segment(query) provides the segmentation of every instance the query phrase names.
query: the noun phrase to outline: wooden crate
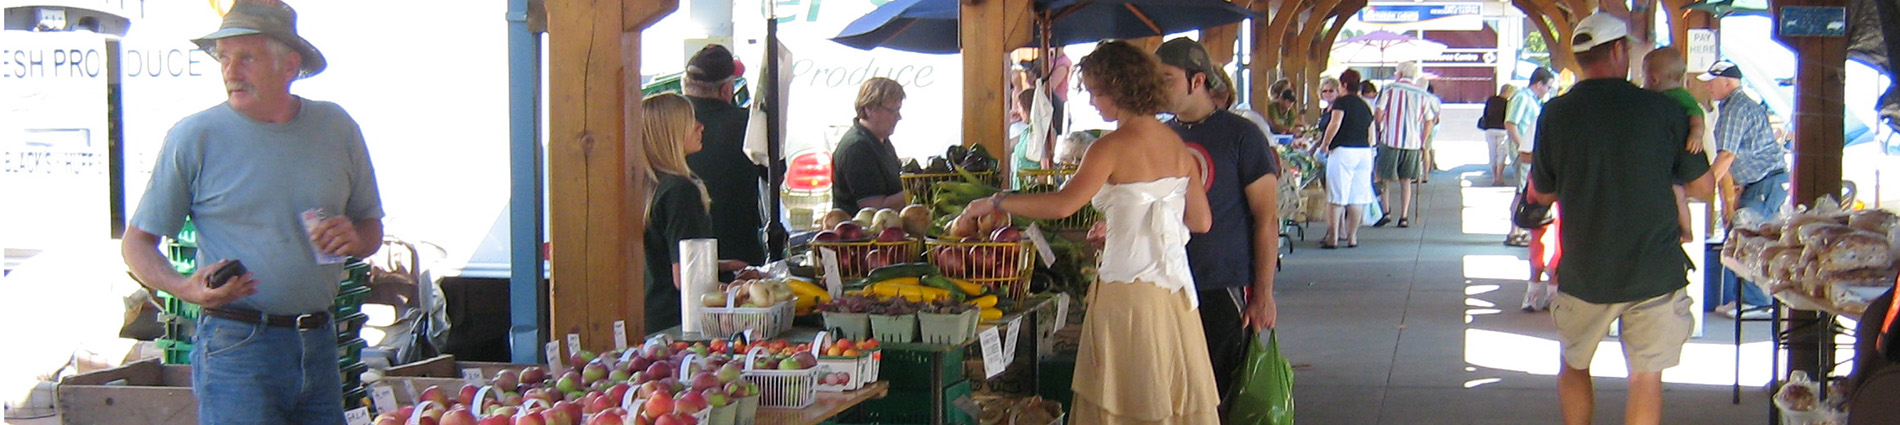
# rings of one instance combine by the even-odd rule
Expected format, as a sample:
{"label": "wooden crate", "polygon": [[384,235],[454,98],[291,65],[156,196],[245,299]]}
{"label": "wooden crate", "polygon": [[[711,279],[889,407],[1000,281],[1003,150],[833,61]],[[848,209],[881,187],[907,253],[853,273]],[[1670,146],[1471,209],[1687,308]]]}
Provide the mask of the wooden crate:
{"label": "wooden crate", "polygon": [[190,387],[191,368],[185,365],[164,365],[154,358],[123,365],[119,367],[68,377],[58,384],[58,408],[63,424],[114,425],[118,424],[155,425],[197,425],[197,403]]}

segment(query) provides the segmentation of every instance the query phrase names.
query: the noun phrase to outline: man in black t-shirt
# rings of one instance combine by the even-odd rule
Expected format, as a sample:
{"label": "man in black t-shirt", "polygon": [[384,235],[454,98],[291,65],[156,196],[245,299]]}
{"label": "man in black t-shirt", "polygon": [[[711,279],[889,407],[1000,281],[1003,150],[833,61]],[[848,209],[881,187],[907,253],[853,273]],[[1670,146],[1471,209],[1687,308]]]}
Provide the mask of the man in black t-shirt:
{"label": "man in black t-shirt", "polygon": [[888,78],[877,77],[866,80],[862,85],[855,101],[856,117],[853,127],[843,137],[833,155],[833,171],[832,202],[836,208],[853,214],[862,208],[878,208],[901,209],[908,205],[909,197],[901,183],[900,172],[901,167],[890,138],[898,121],[902,118],[900,111],[905,98],[904,90],[900,84]]}
{"label": "man in black t-shirt", "polygon": [[702,179],[713,206],[710,211],[712,230],[718,240],[720,258],[739,260],[756,266],[765,262],[765,247],[761,234],[764,223],[760,197],[763,173],[744,151],[748,112],[732,103],[734,91],[733,82],[739,70],[731,53],[723,46],[713,44],[701,49],[689,61],[682,84],[684,94],[694,107],[696,119],[702,124],[702,150],[687,156],[687,162],[694,173]]}
{"label": "man in black t-shirt", "polygon": [[1161,45],[1155,53],[1164,65],[1164,76],[1169,80],[1174,118],[1167,122],[1183,139],[1199,161],[1214,224],[1208,232],[1193,234],[1186,248],[1200,302],[1199,309],[1219,392],[1225,398],[1246,351],[1247,329],[1257,332],[1275,327],[1277,313],[1272,292],[1278,255],[1278,187],[1279,161],[1265,135],[1255,123],[1224,110],[1214,100],[1213,93],[1230,89],[1201,43],[1178,37]]}
{"label": "man in black t-shirt", "polygon": [[1563,203],[1560,239],[1565,256],[1556,273],[1561,283],[1550,307],[1563,350],[1558,387],[1565,424],[1590,424],[1594,398],[1590,366],[1596,348],[1608,334],[1612,321],[1621,320],[1619,336],[1628,365],[1629,397],[1627,424],[1661,423],[1661,370],[1679,364],[1683,345],[1692,333],[1691,300],[1685,290],[1690,261],[1681,248],[1673,185],[1682,184],[1689,196],[1706,197],[1714,190],[1706,155],[1683,150],[1688,120],[1680,106],[1662,94],[1641,89],[1626,80],[1629,61],[1625,22],[1601,12],[1578,21],[1572,48],[1586,78],[1566,94],[1547,103],[1536,128],[1532,159],[1530,197],[1539,204]]}

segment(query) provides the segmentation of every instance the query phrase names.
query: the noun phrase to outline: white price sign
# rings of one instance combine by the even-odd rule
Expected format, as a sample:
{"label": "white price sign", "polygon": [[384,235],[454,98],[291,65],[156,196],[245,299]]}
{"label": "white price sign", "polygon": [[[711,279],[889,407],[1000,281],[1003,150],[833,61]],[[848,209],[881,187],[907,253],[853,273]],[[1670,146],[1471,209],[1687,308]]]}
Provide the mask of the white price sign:
{"label": "white price sign", "polygon": [[[571,354],[576,354],[581,352],[582,350],[580,334],[576,333],[571,333],[567,335],[568,351]],[[583,365],[574,365],[572,366],[579,367]]]}
{"label": "white price sign", "polygon": [[465,368],[461,370],[461,375],[467,385],[480,387],[483,382],[483,374],[481,370],[477,368]]}
{"label": "white price sign", "polygon": [[401,407],[396,398],[392,387],[378,384],[371,387],[370,392],[372,404],[378,412],[383,412],[385,413],[394,412]]}
{"label": "white price sign", "polygon": [[559,342],[551,341],[545,345],[545,354],[548,360],[549,369],[551,373],[557,373],[561,372],[561,362]]}
{"label": "white price sign", "polygon": [[1006,364],[1014,361],[1014,357],[1017,350],[1018,339],[1021,329],[1022,316],[1019,316],[1008,323],[1007,335],[1004,342],[1005,356],[1004,354]]}
{"label": "white price sign", "polygon": [[367,407],[359,407],[345,412],[345,417],[347,425],[372,425],[371,418]]}
{"label": "white price sign", "polygon": [[1050,327],[1052,331],[1059,330],[1066,324],[1068,310],[1070,302],[1069,296],[1065,293],[1058,293],[1056,303],[1057,304],[1056,313],[1053,325]]}
{"label": "white price sign", "polygon": [[1036,224],[1032,223],[1027,230],[1027,234],[1037,250],[1045,267],[1054,267],[1055,256],[1051,246],[1041,230]]}
{"label": "white price sign", "polygon": [[626,350],[628,348],[628,341],[625,320],[615,321],[613,326],[616,349],[621,350]]}
{"label": "white price sign", "polygon": [[1004,349],[1002,338],[994,326],[979,332],[979,342],[982,352],[986,378],[995,377],[1006,369],[1008,362],[1003,353]]}
{"label": "white price sign", "polygon": [[841,297],[843,294],[841,275],[837,253],[833,250],[826,248],[820,248],[822,266],[826,274],[825,282],[828,291],[833,298]]}

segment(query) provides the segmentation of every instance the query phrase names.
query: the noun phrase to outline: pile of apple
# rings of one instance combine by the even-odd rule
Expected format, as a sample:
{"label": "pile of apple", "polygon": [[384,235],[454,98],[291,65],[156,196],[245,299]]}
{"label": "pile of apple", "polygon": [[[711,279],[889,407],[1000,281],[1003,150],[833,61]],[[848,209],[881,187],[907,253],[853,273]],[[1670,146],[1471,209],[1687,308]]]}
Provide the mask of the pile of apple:
{"label": "pile of apple", "polygon": [[[978,217],[960,217],[950,222],[942,242],[954,242],[937,246],[926,253],[931,264],[935,265],[948,277],[959,279],[986,279],[1015,277],[1019,272],[1020,258],[1023,248],[1019,244],[1024,238],[1022,231],[1011,226],[1011,216],[1006,213],[999,212]],[[1005,246],[989,246],[973,245],[988,242],[1018,244]]]}
{"label": "pile of apple", "polygon": [[[910,205],[901,213],[889,209],[875,210],[868,208],[861,210],[856,219],[840,210],[834,210],[823,219],[824,229],[813,236],[812,243],[831,244],[862,242],[898,243],[924,237],[930,225],[930,211],[920,205]],[[837,252],[840,272],[848,277],[861,276],[871,270],[888,265],[913,261],[917,253],[911,244],[885,245],[873,248],[844,247]]]}
{"label": "pile of apple", "polygon": [[[716,353],[703,343],[698,345],[653,343],[625,352],[615,350],[598,356],[584,350],[569,357],[569,364],[581,364],[580,368],[555,376],[543,367],[499,371],[486,386],[464,385],[452,401],[442,388],[432,385],[418,394],[418,405],[405,406],[394,412],[384,412],[375,419],[375,425],[406,425],[413,416],[420,425],[700,425],[699,416],[710,416],[709,425],[723,425],[735,418],[731,415],[705,414],[743,403],[756,403],[761,389],[755,384],[742,379],[743,363],[724,353]],[[694,370],[685,374],[678,373],[683,365]]]}

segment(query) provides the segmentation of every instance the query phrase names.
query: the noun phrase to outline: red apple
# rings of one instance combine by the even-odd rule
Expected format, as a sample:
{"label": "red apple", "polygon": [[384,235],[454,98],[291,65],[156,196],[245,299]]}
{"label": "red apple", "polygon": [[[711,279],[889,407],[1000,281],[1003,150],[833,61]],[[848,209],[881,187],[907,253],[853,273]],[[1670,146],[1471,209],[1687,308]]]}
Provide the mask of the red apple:
{"label": "red apple", "polygon": [[527,411],[519,413],[513,417],[513,425],[549,425],[541,413],[543,410],[538,408],[534,408]]}
{"label": "red apple", "polygon": [[444,414],[440,423],[442,425],[477,425],[477,420],[474,414],[463,408],[456,408]]}
{"label": "red apple", "polygon": [[585,381],[580,373],[573,371],[568,371],[562,375],[560,379],[555,382],[555,389],[564,393],[569,393],[578,391],[584,388]]}
{"label": "red apple", "polygon": [[657,379],[672,376],[674,372],[672,365],[666,362],[654,362],[649,365],[645,371],[645,377],[651,379]]}
{"label": "red apple", "polygon": [[593,416],[586,421],[585,425],[623,425],[624,419],[628,414],[624,409],[617,407],[613,407],[602,411],[598,414]]}
{"label": "red apple", "polygon": [[656,392],[649,397],[642,412],[649,417],[659,418],[674,411],[675,407],[675,402],[674,397],[668,392],[663,391]]}
{"label": "red apple", "polygon": [[678,413],[663,415],[656,418],[652,425],[696,425],[697,421],[693,419],[690,415]]}
{"label": "red apple", "polygon": [[641,385],[635,392],[635,398],[640,399],[647,399],[656,394],[670,391],[670,387],[658,381],[650,381]]}
{"label": "red apple", "polygon": [[862,226],[854,222],[847,221],[840,224],[833,229],[837,234],[841,241],[852,242],[867,240],[867,236]]}
{"label": "red apple", "polygon": [[582,416],[580,413],[571,412],[576,404],[564,401],[553,404],[551,408],[541,411],[540,415],[548,425],[576,425]]}
{"label": "red apple", "polygon": [[434,401],[437,405],[446,406],[450,403],[447,395],[442,389],[435,385],[431,385],[421,392],[418,397],[418,401]]}
{"label": "red apple", "polygon": [[838,243],[842,241],[838,233],[831,230],[823,230],[814,235],[812,242],[819,243]]}
{"label": "red apple", "polygon": [[995,229],[990,235],[990,240],[997,242],[1016,242],[1020,241],[1022,237],[1022,232],[1012,227],[1005,226]]}
{"label": "red apple", "polygon": [[582,378],[585,383],[592,383],[606,378],[609,373],[609,369],[605,363],[597,359],[588,363],[583,367]]}
{"label": "red apple", "polygon": [[548,379],[548,374],[546,369],[538,366],[524,368],[520,373],[519,378],[519,383],[534,384],[541,384]]}
{"label": "red apple", "polygon": [[512,417],[507,415],[492,415],[481,418],[477,423],[477,425],[510,425]]}
{"label": "red apple", "polygon": [[375,425],[404,425],[404,419],[399,419],[392,413],[384,413],[377,415],[373,423]]}
{"label": "red apple", "polygon": [[518,372],[511,370],[501,370],[492,380],[492,384],[501,390],[510,392],[518,390],[519,385],[522,381]]}
{"label": "red apple", "polygon": [[465,384],[458,393],[455,401],[463,405],[473,405],[475,396],[481,388],[474,385]]}
{"label": "red apple", "polygon": [[701,371],[692,377],[689,387],[696,391],[704,391],[705,389],[718,387],[721,383],[718,377],[711,372]]}
{"label": "red apple", "polygon": [[674,411],[687,413],[696,412],[706,408],[709,404],[702,393],[697,391],[688,391],[678,397],[675,401]]}

